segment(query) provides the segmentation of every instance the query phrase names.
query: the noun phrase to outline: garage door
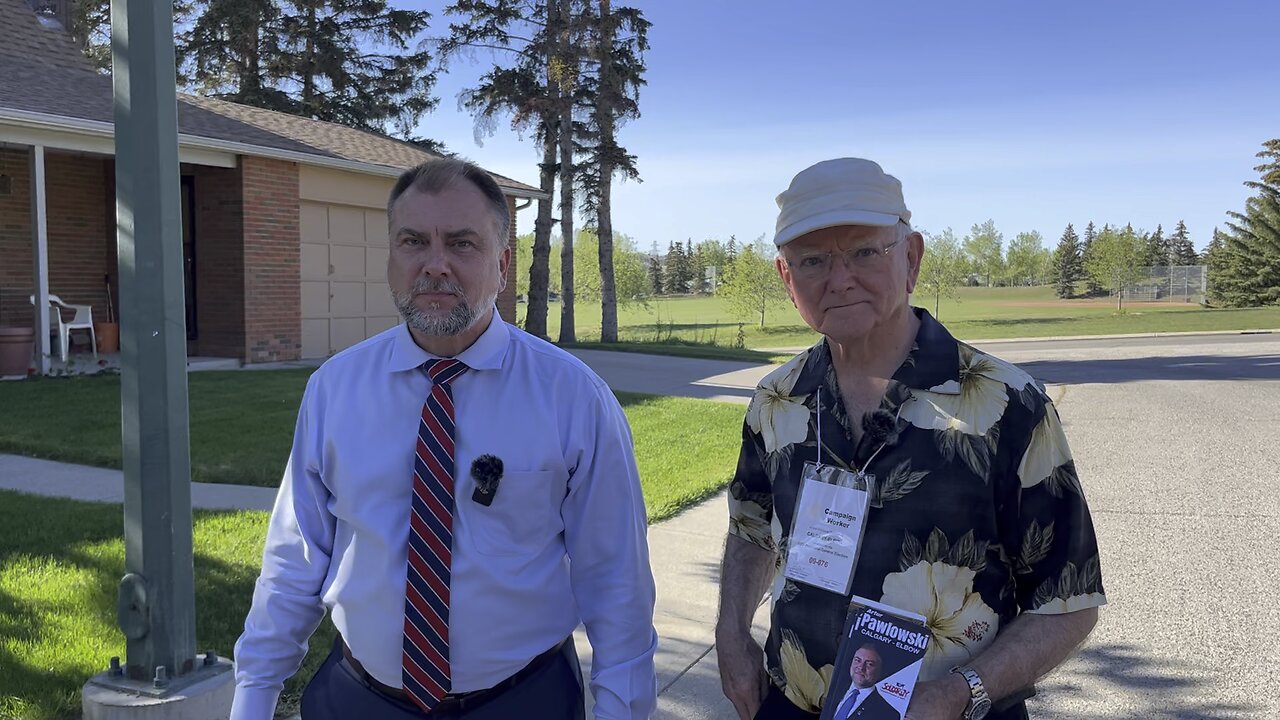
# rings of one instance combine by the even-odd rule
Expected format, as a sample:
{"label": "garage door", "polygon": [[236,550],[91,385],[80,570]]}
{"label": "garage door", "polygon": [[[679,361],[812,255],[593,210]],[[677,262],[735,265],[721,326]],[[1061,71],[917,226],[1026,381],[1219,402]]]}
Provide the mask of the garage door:
{"label": "garage door", "polygon": [[392,326],[399,320],[386,283],[386,264],[388,255],[387,220],[383,209],[304,201],[300,205],[301,257],[302,352],[303,358],[324,358]]}

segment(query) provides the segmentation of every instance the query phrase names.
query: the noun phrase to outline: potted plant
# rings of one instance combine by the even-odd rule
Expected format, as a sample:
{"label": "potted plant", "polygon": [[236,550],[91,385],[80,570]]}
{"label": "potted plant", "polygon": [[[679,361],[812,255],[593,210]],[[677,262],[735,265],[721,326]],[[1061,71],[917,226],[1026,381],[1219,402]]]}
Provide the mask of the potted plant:
{"label": "potted plant", "polygon": [[[23,326],[12,326],[3,324],[4,317],[0,314],[0,376],[13,375],[26,376],[32,364],[34,352],[34,330],[31,325]],[[3,313],[3,302],[0,300],[0,313]]]}
{"label": "potted plant", "polygon": [[94,322],[94,333],[96,337],[98,351],[104,353],[114,353],[119,351],[119,326],[115,316],[110,275],[104,275],[104,281],[106,288],[107,322]]}

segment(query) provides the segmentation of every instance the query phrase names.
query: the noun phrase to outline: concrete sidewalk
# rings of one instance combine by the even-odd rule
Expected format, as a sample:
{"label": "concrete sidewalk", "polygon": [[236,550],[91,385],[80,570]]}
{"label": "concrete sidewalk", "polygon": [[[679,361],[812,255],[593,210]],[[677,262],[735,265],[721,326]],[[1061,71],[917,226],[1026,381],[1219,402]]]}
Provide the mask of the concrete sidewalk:
{"label": "concrete sidewalk", "polygon": [[[0,454],[0,490],[11,490],[36,495],[103,502],[123,503],[123,473],[119,470],[71,464],[12,455]],[[274,503],[277,489],[225,484],[191,483],[192,507],[202,509],[234,509],[271,511]]]}
{"label": "concrete sidewalk", "polygon": [[651,355],[647,354],[580,349],[571,349],[571,353],[584,362],[614,390],[657,394],[747,404],[758,382],[776,366],[765,364],[734,361]]}
{"label": "concrete sidewalk", "polygon": [[[668,520],[649,527],[649,541],[657,592],[655,621],[660,643],[655,659],[660,693],[658,718],[666,720],[691,720],[734,717],[732,708],[721,694],[713,643],[717,601],[720,554],[728,524],[726,496],[722,493]],[[0,454],[0,489],[39,495],[118,503],[123,501],[123,475],[120,471]],[[275,489],[221,484],[192,483],[192,507],[207,509],[240,509],[269,511],[274,503]],[[581,627],[575,636],[585,675],[589,677],[591,648]],[[763,643],[767,605],[757,614],[755,632]]]}

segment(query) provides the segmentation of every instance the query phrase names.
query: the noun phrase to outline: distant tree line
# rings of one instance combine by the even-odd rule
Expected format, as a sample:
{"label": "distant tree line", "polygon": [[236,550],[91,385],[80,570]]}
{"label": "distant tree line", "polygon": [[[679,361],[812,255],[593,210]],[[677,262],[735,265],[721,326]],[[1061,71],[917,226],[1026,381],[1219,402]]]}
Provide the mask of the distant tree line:
{"label": "distant tree line", "polygon": [[1085,228],[1083,239],[1077,235],[1073,225],[1068,224],[1054,251],[1053,259],[1055,292],[1060,298],[1093,297],[1106,293],[1118,293],[1119,289],[1141,278],[1143,268],[1192,266],[1201,264],[1202,258],[1197,254],[1184,221],[1179,220],[1172,234],[1166,237],[1161,224],[1151,233],[1133,229],[1132,223],[1118,229],[1106,224],[1098,231],[1092,221]]}

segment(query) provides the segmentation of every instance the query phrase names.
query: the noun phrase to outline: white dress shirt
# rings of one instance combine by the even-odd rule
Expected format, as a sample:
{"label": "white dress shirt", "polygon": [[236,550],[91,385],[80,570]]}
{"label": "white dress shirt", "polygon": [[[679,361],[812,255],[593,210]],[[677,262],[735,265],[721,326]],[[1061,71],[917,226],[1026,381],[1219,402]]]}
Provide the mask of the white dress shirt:
{"label": "white dress shirt", "polygon": [[[865,702],[874,690],[873,688],[859,688],[852,685],[837,705],[837,715],[833,720],[846,720],[852,716],[853,712]],[[840,712],[845,710],[844,703],[856,695],[856,701],[842,714]]]}
{"label": "white dress shirt", "polygon": [[[584,623],[593,653],[591,680],[596,718],[648,718],[656,706],[654,605],[655,593],[646,540],[647,523],[629,428],[619,404],[605,383],[575,357],[500,320],[496,315],[478,341],[456,357],[472,368],[451,383],[456,412],[455,508],[449,620],[452,690],[458,693],[488,688],[508,677]],[[284,680],[297,670],[326,608],[360,664],[379,682],[400,688],[408,534],[416,438],[422,406],[432,383],[419,366],[433,357],[418,346],[403,324],[336,354],[311,376],[302,401],[293,445],[267,533],[263,564],[242,638],[237,642],[234,720],[270,720]],[[491,508],[473,502],[472,461],[484,453],[499,456],[505,468]]]}

